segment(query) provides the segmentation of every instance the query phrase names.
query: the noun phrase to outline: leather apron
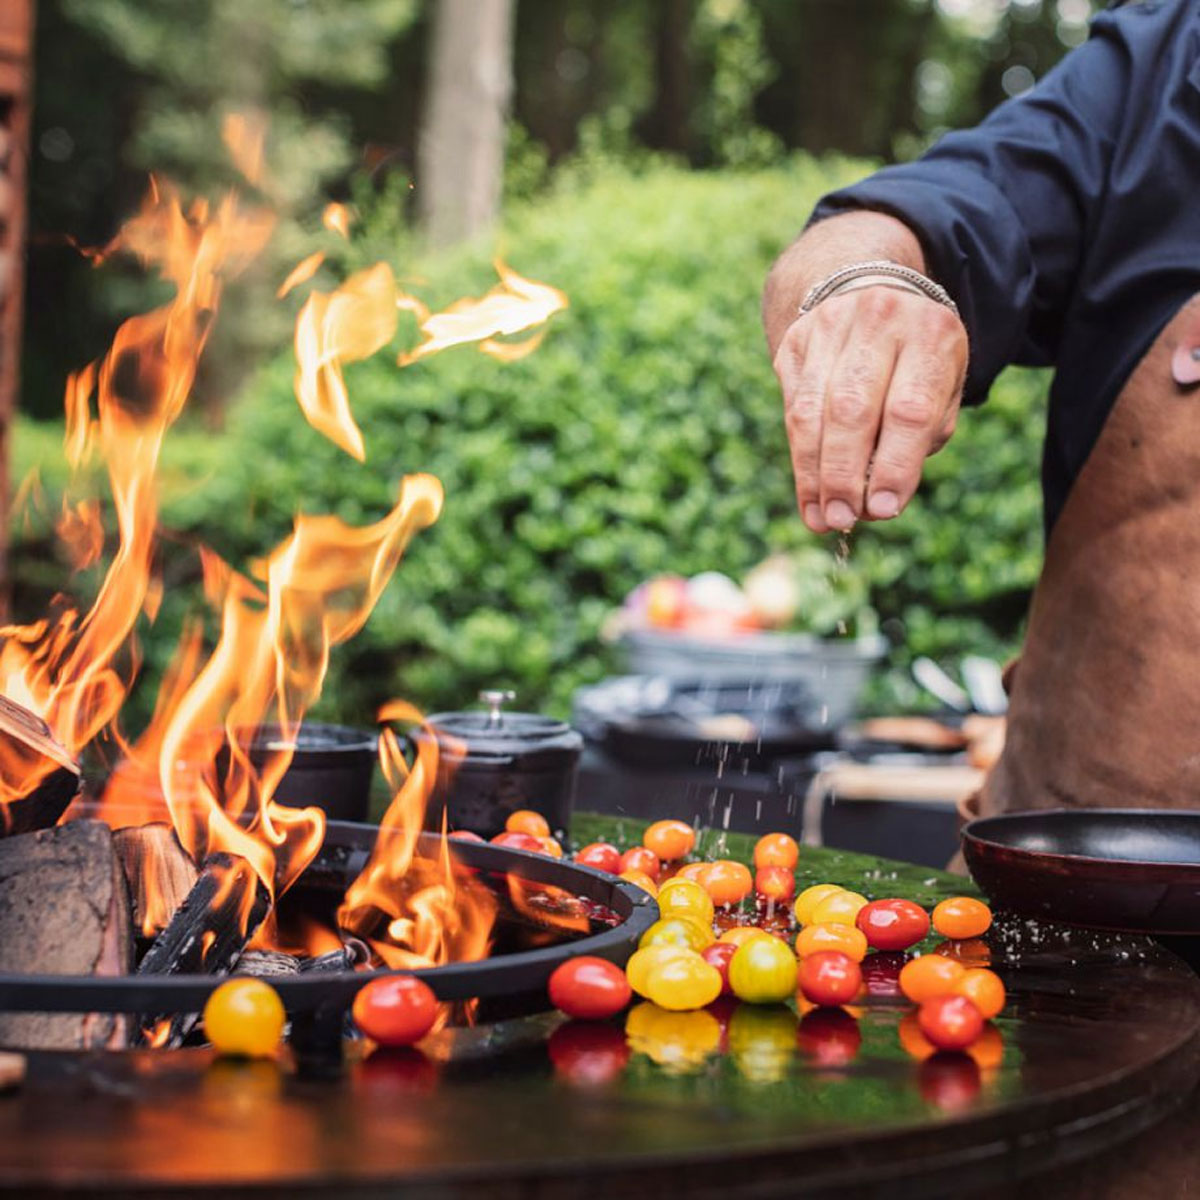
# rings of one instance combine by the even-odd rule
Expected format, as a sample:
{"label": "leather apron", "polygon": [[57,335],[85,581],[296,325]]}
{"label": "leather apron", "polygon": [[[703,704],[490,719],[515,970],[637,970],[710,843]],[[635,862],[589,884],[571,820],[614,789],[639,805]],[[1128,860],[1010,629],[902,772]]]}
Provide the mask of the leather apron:
{"label": "leather apron", "polygon": [[1060,807],[1200,807],[1200,388],[1200,296],[1195,296],[1169,323],[1124,386],[1051,534],[1043,572],[1034,594],[1023,653],[1009,681],[1010,703],[1006,744],[977,801],[981,812]]}

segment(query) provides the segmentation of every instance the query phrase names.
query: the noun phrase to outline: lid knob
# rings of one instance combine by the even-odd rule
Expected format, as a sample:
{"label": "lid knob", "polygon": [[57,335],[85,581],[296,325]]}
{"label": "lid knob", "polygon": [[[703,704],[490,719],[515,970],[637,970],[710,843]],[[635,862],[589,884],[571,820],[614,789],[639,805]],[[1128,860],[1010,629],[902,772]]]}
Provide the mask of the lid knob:
{"label": "lid knob", "polygon": [[501,726],[503,718],[502,709],[505,704],[513,701],[516,697],[515,691],[509,690],[483,690],[478,695],[478,699],[488,707],[488,713],[487,728],[497,728]]}

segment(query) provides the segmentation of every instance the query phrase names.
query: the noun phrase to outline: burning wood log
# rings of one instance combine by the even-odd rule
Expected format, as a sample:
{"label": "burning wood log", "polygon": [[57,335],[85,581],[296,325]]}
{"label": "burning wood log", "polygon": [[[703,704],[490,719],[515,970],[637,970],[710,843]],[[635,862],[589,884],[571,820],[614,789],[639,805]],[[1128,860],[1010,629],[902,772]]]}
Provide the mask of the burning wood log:
{"label": "burning wood log", "polygon": [[370,961],[370,951],[367,945],[357,938],[349,937],[341,948],[308,958],[278,950],[247,950],[237,964],[236,974],[253,976],[266,979],[301,974],[337,972],[353,970]]}
{"label": "burning wood log", "polygon": [[[128,972],[132,964],[132,941],[124,876],[114,851],[110,828],[96,821],[75,821],[56,828],[13,837],[0,842],[0,971],[72,975],[116,975]],[[24,1048],[78,1049],[125,1045],[127,1019],[116,1014],[0,1013],[0,1045]]]}
{"label": "burning wood log", "polygon": [[81,774],[80,766],[57,741],[46,724],[30,710],[0,695],[0,836],[17,835],[53,826],[79,790]]}
{"label": "burning wood log", "polygon": [[[138,967],[138,974],[174,974],[187,973],[225,975],[237,964],[248,941],[270,910],[270,899],[249,862],[235,855],[219,852],[206,857],[192,889],[146,953]],[[195,1022],[199,1014],[174,1014],[148,1020],[147,1026],[155,1031],[148,1036],[154,1045],[179,1046]]]}
{"label": "burning wood log", "polygon": [[196,884],[198,872],[194,862],[182,847],[173,829],[164,822],[116,830],[113,838],[115,850],[124,872],[132,903],[132,916],[135,929],[148,937],[166,926]]}

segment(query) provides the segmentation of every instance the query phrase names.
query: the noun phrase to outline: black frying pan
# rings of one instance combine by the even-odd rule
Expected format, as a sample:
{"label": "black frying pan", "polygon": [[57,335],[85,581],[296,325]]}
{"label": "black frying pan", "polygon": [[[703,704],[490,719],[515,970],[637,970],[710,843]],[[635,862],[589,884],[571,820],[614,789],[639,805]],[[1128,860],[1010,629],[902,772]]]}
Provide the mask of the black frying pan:
{"label": "black frying pan", "polygon": [[965,860],[976,882],[997,906],[1021,914],[1092,928],[1159,934],[1200,934],[1200,811],[1113,809],[1059,809],[1014,813],[974,820],[965,826],[962,837]]}

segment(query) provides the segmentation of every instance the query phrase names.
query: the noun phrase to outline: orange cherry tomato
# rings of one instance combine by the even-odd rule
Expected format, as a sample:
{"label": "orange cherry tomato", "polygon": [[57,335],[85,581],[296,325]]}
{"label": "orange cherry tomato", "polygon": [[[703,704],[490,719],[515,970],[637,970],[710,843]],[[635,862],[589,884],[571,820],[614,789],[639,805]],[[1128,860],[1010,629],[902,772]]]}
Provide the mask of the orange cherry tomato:
{"label": "orange cherry tomato", "polygon": [[757,868],[754,878],[754,891],[765,900],[781,903],[788,903],[795,894],[796,885],[793,870],[782,866],[768,866]]}
{"label": "orange cherry tomato", "polygon": [[805,958],[800,962],[798,981],[801,992],[811,1003],[821,1006],[838,1006],[849,1003],[856,998],[862,986],[862,977],[859,965],[846,954],[835,951],[820,951]]}
{"label": "orange cherry tomato", "polygon": [[933,927],[942,936],[956,940],[963,940],[979,937],[991,927],[992,914],[988,905],[973,897],[953,897],[939,903],[933,910]]}
{"label": "orange cherry tomato", "polygon": [[551,833],[550,826],[543,815],[533,810],[518,810],[511,813],[506,820],[504,829],[508,832],[525,833],[539,839],[550,837]]}
{"label": "orange cherry tomato", "polygon": [[998,1068],[1002,1063],[1004,1051],[1003,1037],[995,1025],[988,1020],[979,1039],[967,1048],[966,1052],[973,1058],[981,1070],[988,1071]]}
{"label": "orange cherry tomato", "polygon": [[990,965],[991,959],[991,949],[986,941],[979,937],[965,940],[952,940],[944,941],[935,946],[933,952],[957,960],[965,966],[981,967]]}
{"label": "orange cherry tomato", "polygon": [[937,1053],[937,1048],[932,1044],[921,1030],[918,1020],[918,1011],[914,1009],[906,1013],[899,1023],[898,1030],[900,1044],[907,1054],[916,1059],[923,1060]]}
{"label": "orange cherry tomato", "polygon": [[769,833],[760,838],[754,848],[753,860],[756,868],[773,867],[782,867],[793,873],[799,858],[799,848],[795,839],[785,833]]}
{"label": "orange cherry tomato", "polygon": [[921,1031],[930,1042],[940,1050],[962,1050],[969,1046],[981,1036],[984,1026],[983,1018],[978,1008],[965,996],[955,995],[941,995],[925,1001],[918,1010],[918,1024]]}
{"label": "orange cherry tomato", "polygon": [[704,872],[698,881],[712,899],[714,904],[720,906],[739,904],[753,889],[753,879],[748,868],[742,864],[729,860],[719,860],[710,864],[708,871]]}
{"label": "orange cherry tomato", "polygon": [[1003,1010],[1006,1000],[1006,993],[1003,983],[995,973],[985,968],[967,969],[955,982],[953,989],[955,995],[963,996],[970,1000],[980,1012],[986,1021],[998,1015]]}
{"label": "orange cherry tomato", "polygon": [[558,841],[552,837],[547,836],[538,839],[543,848],[543,852],[553,858],[562,858],[564,853],[562,847]]}
{"label": "orange cherry tomato", "polygon": [[797,956],[802,959],[812,954],[824,951],[839,951],[857,963],[861,963],[867,954],[868,944],[865,934],[859,929],[850,925],[832,923],[805,926],[797,936],[795,946]]}
{"label": "orange cherry tomato", "polygon": [[900,989],[907,998],[915,1003],[920,1004],[935,997],[953,994],[957,984],[966,972],[965,968],[955,960],[937,954],[926,954],[910,960],[902,969],[899,976]]}
{"label": "orange cherry tomato", "polygon": [[687,879],[699,883],[711,865],[709,862],[695,862],[683,865],[672,873],[671,878]]}
{"label": "orange cherry tomato", "polygon": [[646,829],[643,835],[643,845],[664,861],[671,862],[678,861],[691,852],[695,843],[695,834],[693,828],[684,821],[669,819],[655,822]]}
{"label": "orange cherry tomato", "polygon": [[644,846],[636,846],[624,852],[621,857],[621,873],[632,870],[641,872],[657,882],[661,873],[661,863],[658,856]]}
{"label": "orange cherry tomato", "polygon": [[629,869],[622,872],[620,877],[645,891],[652,897],[657,897],[657,887],[654,881],[646,874],[637,870]]}

